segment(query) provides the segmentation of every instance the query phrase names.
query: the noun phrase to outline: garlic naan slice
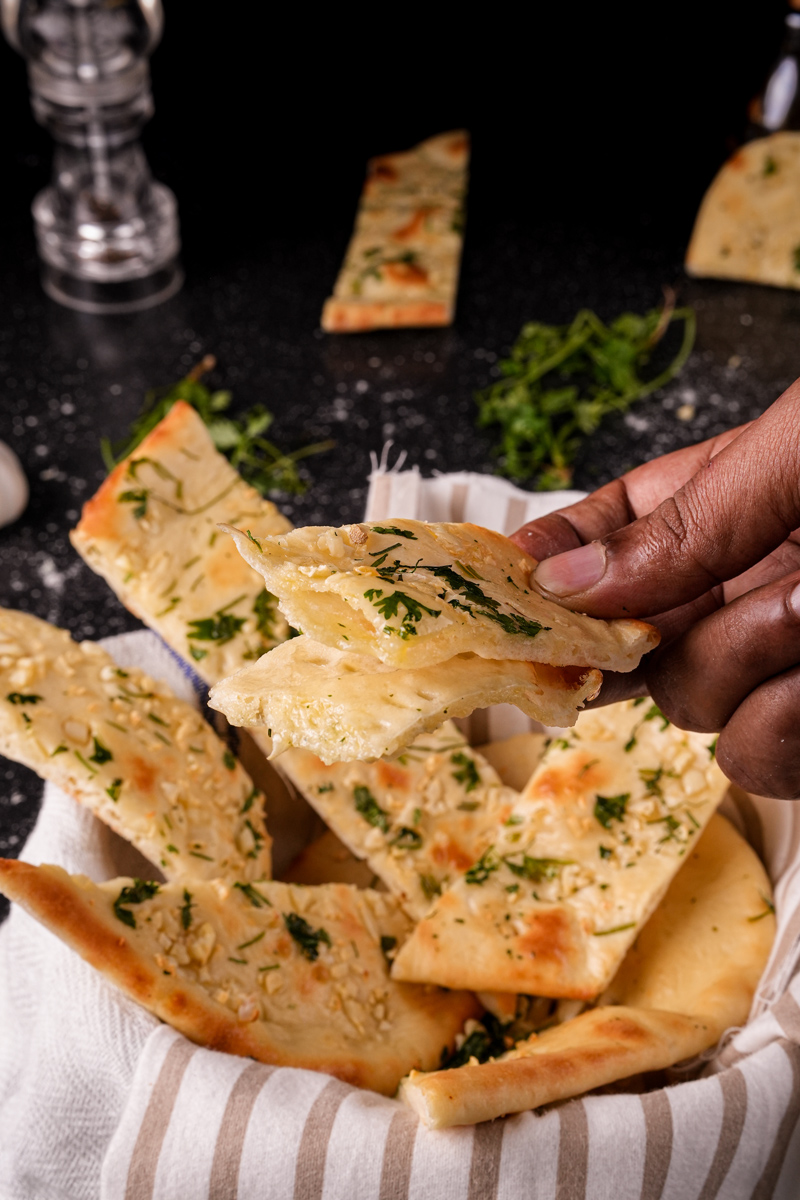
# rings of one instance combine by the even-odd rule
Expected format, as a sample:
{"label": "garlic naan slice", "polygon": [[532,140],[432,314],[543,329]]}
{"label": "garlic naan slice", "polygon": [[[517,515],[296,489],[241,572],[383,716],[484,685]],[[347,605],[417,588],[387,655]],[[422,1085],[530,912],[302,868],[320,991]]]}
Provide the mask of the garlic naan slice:
{"label": "garlic naan slice", "polygon": [[259,575],[247,566],[217,527],[220,522],[234,522],[258,535],[282,533],[292,527],[273,505],[246,483],[216,448],[200,416],[186,403],[179,400],[133,453],[112,471],[93,498],[85,504],[80,522],[71,535],[72,544],[92,569],[105,578],[125,606],[154,630],[210,684],[284,640],[289,630]]}
{"label": "garlic naan slice", "polygon": [[248,880],[269,877],[271,840],[264,825],[261,796],[246,773],[195,709],[137,668],[120,669],[105,650],[91,642],[75,643],[68,633],[27,614],[0,608],[0,752],[57,785],[139,849],[170,878],[213,878],[225,876]]}
{"label": "garlic naan slice", "polygon": [[671,884],[665,896],[630,950],[599,1006],[523,1042],[497,1060],[429,1074],[414,1073],[401,1086],[401,1096],[430,1128],[479,1122],[561,1100],[642,1072],[666,1067],[711,1047],[725,1030],[745,1023],[776,934],[769,879],[753,850],[725,819],[715,814]]}
{"label": "garlic naan slice", "polygon": [[603,678],[600,671],[517,661],[499,662],[466,652],[436,666],[394,669],[371,657],[333,649],[304,635],[284,643],[260,659],[212,687],[208,702],[236,726],[267,727],[276,754],[291,746],[307,749],[327,763],[369,760],[394,755],[421,734],[438,728],[448,717],[464,716],[476,709],[502,703],[513,703],[528,715],[547,724],[562,727],[573,725],[583,703],[597,693]]}
{"label": "garlic naan slice", "polygon": [[124,878],[97,885],[54,866],[36,867],[14,860],[0,860],[0,890],[52,931],[129,996],[200,1045],[262,1061],[322,1071],[356,1085],[392,1095],[402,1075],[414,1067],[432,1067],[477,1006],[473,996],[393,983],[388,974],[386,950],[406,935],[410,923],[390,897],[340,884],[308,889],[274,882],[225,886],[216,881],[158,886]]}
{"label": "garlic naan slice", "polygon": [[741,280],[781,287],[800,288],[800,210],[796,201],[800,184],[800,132],[782,131],[740,146],[719,171],[702,201],[686,256],[685,268],[690,275]]}
{"label": "garlic naan slice", "polygon": [[432,981],[447,986],[592,1000],[606,987],[729,785],[713,757],[713,736],[681,731],[669,723],[648,698],[585,712],[571,732],[551,745],[508,819],[498,827],[490,849],[439,898],[398,954],[393,970],[396,979]]}
{"label": "garlic naan slice", "polygon": [[445,886],[459,876],[484,852],[512,810],[517,794],[502,785],[496,773],[480,755],[471,750],[454,724],[448,722],[434,733],[419,738],[394,760],[327,765],[306,751],[289,750],[276,762],[279,768],[346,846],[380,878],[414,919],[422,917]]}
{"label": "garlic naan slice", "polygon": [[635,669],[642,655],[659,643],[656,629],[636,620],[601,621],[567,610],[530,589],[531,559],[503,535],[469,524],[431,524],[416,520],[394,520],[388,524],[358,524],[340,528],[306,527],[285,535],[256,540],[240,530],[226,525],[245,561],[261,573],[289,622],[316,640],[340,651],[370,655],[393,667],[429,667],[467,652],[498,661],[513,660],[624,671]]}

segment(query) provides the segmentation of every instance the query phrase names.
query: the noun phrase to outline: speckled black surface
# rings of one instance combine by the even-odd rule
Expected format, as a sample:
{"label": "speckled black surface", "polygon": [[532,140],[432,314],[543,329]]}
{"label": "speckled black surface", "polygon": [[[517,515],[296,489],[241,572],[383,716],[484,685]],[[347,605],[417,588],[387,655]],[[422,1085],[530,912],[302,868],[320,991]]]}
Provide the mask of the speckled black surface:
{"label": "speckled black surface", "polygon": [[[213,382],[232,388],[238,407],[263,402],[275,413],[274,438],[287,448],[330,435],[337,448],[310,462],[308,494],[280,502],[294,523],[337,523],[361,517],[371,456],[392,438],[425,473],[463,469],[492,471],[491,436],[475,430],[473,393],[490,380],[494,364],[527,318],[566,322],[583,305],[608,318],[625,308],[641,310],[659,303],[663,285],[672,285],[698,312],[697,347],[680,379],[601,428],[580,453],[574,485],[590,490],[639,462],[713,434],[759,414],[800,371],[800,294],[748,286],[686,280],[681,271],[682,254],[701,193],[724,152],[720,123],[712,139],[697,131],[691,157],[673,171],[668,199],[649,186],[657,164],[636,191],[603,206],[520,199],[505,204],[496,187],[498,164],[491,159],[487,118],[461,114],[453,103],[421,129],[419,114],[386,122],[393,141],[376,143],[375,128],[356,130],[337,178],[326,185],[332,198],[324,221],[292,221],[289,204],[272,204],[282,220],[260,223],[258,237],[246,238],[233,222],[234,204],[219,183],[205,199],[191,183],[191,157],[198,147],[148,135],[150,159],[178,194],[184,227],[186,286],[162,307],[131,317],[99,318],[71,313],[45,298],[39,289],[26,203],[47,174],[47,138],[30,123],[17,129],[15,189],[5,197],[10,217],[0,232],[0,437],[18,453],[31,484],[31,502],[21,520],[0,531],[0,604],[24,609],[67,628],[77,638],[96,638],[137,627],[138,623],[72,551],[66,534],[104,475],[98,439],[123,436],[148,386],[174,381],[208,351],[219,360]],[[329,337],[318,330],[319,311],[342,258],[359,184],[360,165],[368,153],[412,143],[417,136],[467,119],[476,133],[473,184],[457,321],[451,330]],[[17,854],[37,813],[40,785],[31,772],[0,761],[0,854]],[[17,89],[17,110],[24,108],[24,72],[3,49]],[[740,105],[750,83],[728,91],[730,108]],[[694,419],[682,422],[675,413],[686,403],[695,406]],[[764,26],[759,36],[768,63],[772,43]],[[244,181],[255,179],[249,157],[241,167]]]}

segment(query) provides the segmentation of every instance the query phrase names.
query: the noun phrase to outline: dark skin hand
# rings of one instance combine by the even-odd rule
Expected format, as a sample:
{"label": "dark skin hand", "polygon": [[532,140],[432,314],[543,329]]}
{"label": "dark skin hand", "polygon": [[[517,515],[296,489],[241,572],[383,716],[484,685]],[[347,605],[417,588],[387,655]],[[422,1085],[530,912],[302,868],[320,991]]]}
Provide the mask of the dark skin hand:
{"label": "dark skin hand", "polygon": [[717,760],[729,778],[753,793],[787,799],[800,797],[800,379],[756,421],[700,444],[651,461],[603,487],[583,501],[520,528],[512,540],[540,562],[531,579],[538,590],[567,607],[599,618],[636,617],[651,621],[662,632],[662,643],[630,675],[606,675],[598,704],[648,693],[678,727],[703,732],[718,731]]}

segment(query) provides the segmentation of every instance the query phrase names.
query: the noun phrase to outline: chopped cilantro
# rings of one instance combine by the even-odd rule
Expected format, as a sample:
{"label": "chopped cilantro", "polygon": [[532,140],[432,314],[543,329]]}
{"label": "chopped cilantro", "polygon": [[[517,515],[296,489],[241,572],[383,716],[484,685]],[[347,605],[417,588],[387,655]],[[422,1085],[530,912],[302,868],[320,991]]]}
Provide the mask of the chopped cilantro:
{"label": "chopped cilantro", "polygon": [[110,798],[115,802],[118,801],[120,794],[123,781],[121,778],[116,778],[109,787],[105,789]]}
{"label": "chopped cilantro", "polygon": [[396,526],[373,526],[371,532],[391,536],[397,536],[412,540],[417,540],[416,535],[412,532],[408,530],[404,530]]}
{"label": "chopped cilantro", "polygon": [[334,790],[334,784],[330,781],[326,783],[318,786],[317,790],[319,794],[327,793]]}
{"label": "chopped cilantro", "polygon": [[[190,632],[186,635],[190,639],[204,641],[214,641],[224,644],[233,639],[240,631],[245,623],[246,618],[237,617],[230,613],[217,612],[213,617],[189,621]],[[197,657],[192,650],[193,657]]]}
{"label": "chopped cilantro", "polygon": [[707,749],[709,754],[710,759],[714,760],[716,757],[716,752],[717,744],[719,739],[719,735],[717,735],[710,744]]}
{"label": "chopped cilantro", "polygon": [[354,788],[354,802],[356,810],[369,824],[381,830],[384,834],[388,833],[390,826],[390,821],[388,813],[380,807],[372,794],[366,786],[357,784]]}
{"label": "chopped cilantro", "polygon": [[258,788],[254,787],[245,798],[240,813],[242,815],[248,812],[251,808],[256,797],[260,794]]}
{"label": "chopped cilantro", "polygon": [[88,757],[90,761],[101,765],[113,759],[113,755],[111,751],[99,741],[98,737],[93,737],[94,753]]}
{"label": "chopped cilantro", "polygon": [[415,830],[406,826],[401,826],[399,830],[391,840],[391,845],[406,849],[419,849],[423,843],[423,837]]}
{"label": "chopped cilantro", "polygon": [[500,860],[494,852],[494,846],[489,846],[484,852],[478,861],[467,870],[464,877],[466,884],[481,885],[486,882],[490,875],[500,867]]}
{"label": "chopped cilantro", "polygon": [[260,542],[254,537],[249,529],[247,529],[246,534],[247,538],[256,545],[259,551],[262,552],[262,548]]}
{"label": "chopped cilantro", "polygon": [[594,816],[605,829],[611,829],[611,821],[622,821],[625,817],[628,800],[631,798],[629,792],[612,797],[597,795],[594,810]]}
{"label": "chopped cilantro", "polygon": [[470,792],[481,783],[481,778],[473,759],[461,750],[451,755],[451,763],[458,768],[451,776],[458,782],[463,784],[465,792]]}
{"label": "chopped cilantro", "polygon": [[440,882],[432,875],[420,874],[419,878],[422,891],[425,896],[428,900],[432,900],[436,896],[441,894],[442,887]]}
{"label": "chopped cilantro", "polygon": [[43,700],[42,696],[35,694],[24,694],[17,692],[11,692],[6,697],[7,701],[14,705],[34,705]]}
{"label": "chopped cilantro", "polygon": [[136,878],[131,885],[123,887],[119,895],[113,904],[113,910],[118,919],[131,928],[136,929],[136,922],[133,915],[126,906],[133,904],[138,904],[155,896],[160,889],[157,883]]}
{"label": "chopped cilantro", "polygon": [[262,895],[252,884],[239,882],[234,882],[233,886],[241,891],[254,907],[258,908],[265,907],[273,907],[268,898]]}
{"label": "chopped cilantro", "polygon": [[390,595],[385,595],[378,589],[370,589],[363,594],[376,607],[383,617],[389,620],[399,615],[399,606],[402,605],[406,611],[398,628],[390,626],[385,627],[386,631],[396,633],[404,640],[416,635],[415,624],[422,620],[424,612],[435,618],[440,617],[440,611],[430,608],[403,592],[397,590]]}
{"label": "chopped cilantro", "polygon": [[188,930],[192,923],[192,917],[191,910],[194,906],[192,902],[192,894],[184,887],[183,894],[183,904],[180,910],[181,925],[184,930]]}
{"label": "chopped cilantro", "polygon": [[226,750],[223,755],[223,765],[229,770],[233,771],[236,766],[236,760],[233,754],[228,750]]}
{"label": "chopped cilantro", "polygon": [[571,865],[573,860],[559,860],[548,858],[536,858],[523,854],[521,862],[515,862],[506,856],[504,860],[509,869],[516,875],[536,883],[554,878],[559,874],[562,866]]}
{"label": "chopped cilantro", "polygon": [[467,1065],[472,1057],[482,1063],[506,1053],[508,1047],[501,1023],[493,1014],[487,1012],[482,1016],[480,1025],[465,1039],[460,1048],[450,1053],[443,1051],[439,1069],[452,1069]]}
{"label": "chopped cilantro", "polygon": [[133,510],[133,516],[137,519],[143,518],[147,512],[147,506],[150,493],[149,489],[141,489],[125,490],[118,495],[117,502],[122,503],[131,503],[137,505]]}
{"label": "chopped cilantro", "polygon": [[599,845],[599,854],[600,858],[605,860],[610,858],[613,853],[612,849],[603,845]]}
{"label": "chopped cilantro", "polygon": [[315,961],[319,954],[319,944],[323,943],[331,947],[331,938],[325,929],[321,928],[314,930],[308,922],[301,916],[295,913],[283,914],[285,926],[290,935],[296,942],[301,952],[308,961]]}
{"label": "chopped cilantro", "polygon": [[630,929],[635,927],[636,922],[631,922],[600,931],[594,931],[593,936],[597,937],[601,937],[610,935]]}

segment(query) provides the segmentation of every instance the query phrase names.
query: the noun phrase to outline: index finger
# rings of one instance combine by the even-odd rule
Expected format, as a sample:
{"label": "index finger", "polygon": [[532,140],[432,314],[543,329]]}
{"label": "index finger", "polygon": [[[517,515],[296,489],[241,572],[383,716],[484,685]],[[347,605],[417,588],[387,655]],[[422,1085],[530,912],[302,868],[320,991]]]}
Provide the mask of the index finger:
{"label": "index finger", "polygon": [[748,428],[748,423],[689,447],[683,448],[645,463],[599,489],[581,501],[524,525],[509,537],[523,550],[538,561],[567,551],[604,536],[651,512],[664,500],[682,487],[703,467]]}

